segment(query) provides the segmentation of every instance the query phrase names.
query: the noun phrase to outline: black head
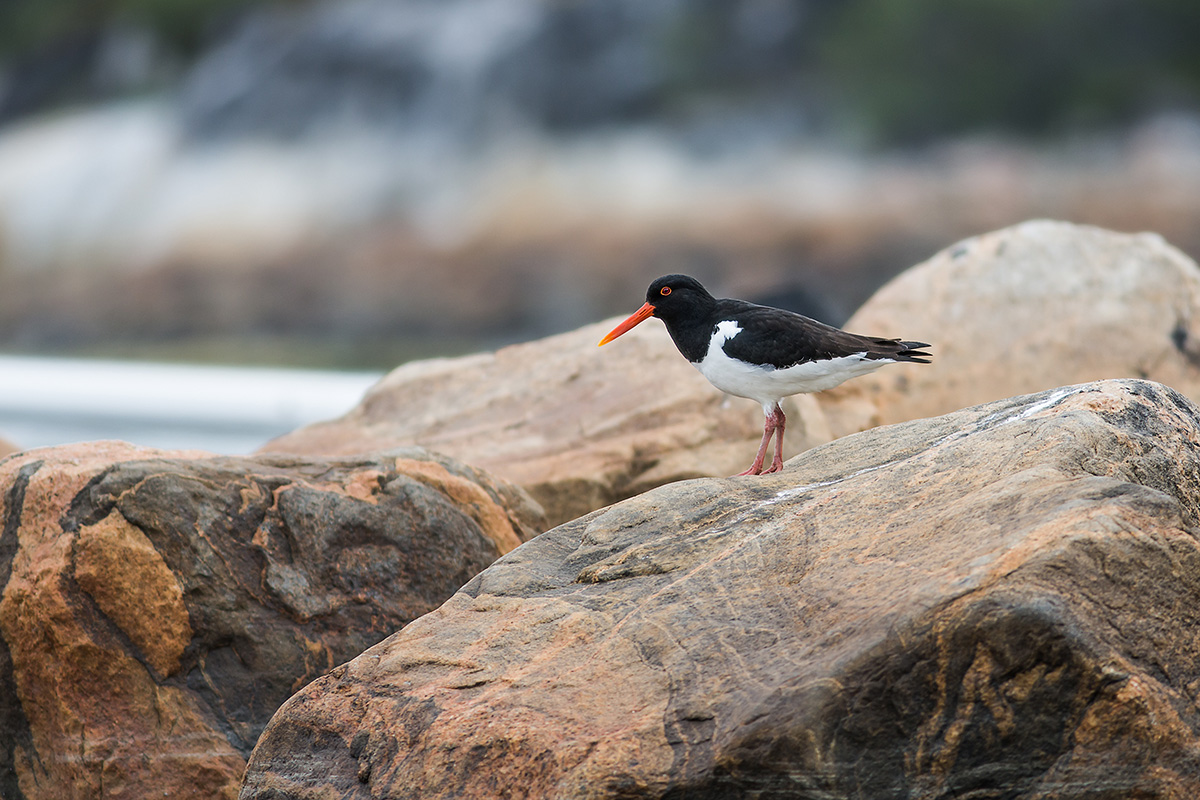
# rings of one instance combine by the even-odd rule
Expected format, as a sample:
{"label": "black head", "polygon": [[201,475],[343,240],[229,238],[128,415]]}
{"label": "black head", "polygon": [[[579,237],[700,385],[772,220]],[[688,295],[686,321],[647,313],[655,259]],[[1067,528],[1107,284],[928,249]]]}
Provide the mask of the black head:
{"label": "black head", "polygon": [[699,282],[688,276],[675,274],[661,277],[653,282],[647,291],[647,300],[645,304],[603,338],[599,344],[603,345],[621,335],[651,316],[662,318],[674,338],[675,334],[674,324],[681,320],[703,320],[716,304],[716,300],[707,292]]}
{"label": "black head", "polygon": [[654,308],[653,316],[668,321],[689,317],[698,318],[710,310],[716,301],[710,293],[694,278],[680,274],[671,274],[656,279],[647,290],[646,303]]}

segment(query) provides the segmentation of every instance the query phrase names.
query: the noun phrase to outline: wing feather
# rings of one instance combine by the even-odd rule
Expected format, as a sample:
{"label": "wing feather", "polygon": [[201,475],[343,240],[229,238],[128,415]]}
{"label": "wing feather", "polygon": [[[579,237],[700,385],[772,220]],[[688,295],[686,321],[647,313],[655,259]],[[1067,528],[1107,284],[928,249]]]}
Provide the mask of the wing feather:
{"label": "wing feather", "polygon": [[848,332],[793,312],[734,300],[720,301],[722,319],[735,313],[742,329],[736,336],[724,342],[723,349],[728,356],[750,363],[765,364],[781,369],[807,362],[837,358],[862,353],[868,358],[927,363],[932,355],[919,349],[930,346],[926,343],[866,336]]}

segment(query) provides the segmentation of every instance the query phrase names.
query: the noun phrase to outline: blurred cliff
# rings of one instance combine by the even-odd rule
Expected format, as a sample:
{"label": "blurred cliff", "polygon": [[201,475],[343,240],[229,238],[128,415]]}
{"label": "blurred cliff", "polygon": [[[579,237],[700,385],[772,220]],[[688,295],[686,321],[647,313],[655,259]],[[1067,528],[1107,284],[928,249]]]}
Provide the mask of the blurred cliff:
{"label": "blurred cliff", "polygon": [[564,330],[635,307],[650,278],[686,270],[723,293],[755,297],[840,323],[884,280],[953,240],[1040,215],[1128,230],[1154,230],[1194,256],[1200,255],[1200,7],[1184,0],[1130,3],[894,0],[350,0],[346,2],[111,0],[82,9],[66,0],[13,0],[0,6],[0,350],[388,368],[410,357],[460,352]]}

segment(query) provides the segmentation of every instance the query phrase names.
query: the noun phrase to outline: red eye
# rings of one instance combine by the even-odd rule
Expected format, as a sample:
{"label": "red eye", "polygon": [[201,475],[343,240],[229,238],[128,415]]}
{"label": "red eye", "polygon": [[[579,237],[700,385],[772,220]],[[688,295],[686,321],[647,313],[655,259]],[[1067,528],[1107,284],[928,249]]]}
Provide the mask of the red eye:
{"label": "red eye", "polygon": [[663,296],[667,296],[671,294],[672,290],[669,286],[665,286],[660,289],[660,294]]}

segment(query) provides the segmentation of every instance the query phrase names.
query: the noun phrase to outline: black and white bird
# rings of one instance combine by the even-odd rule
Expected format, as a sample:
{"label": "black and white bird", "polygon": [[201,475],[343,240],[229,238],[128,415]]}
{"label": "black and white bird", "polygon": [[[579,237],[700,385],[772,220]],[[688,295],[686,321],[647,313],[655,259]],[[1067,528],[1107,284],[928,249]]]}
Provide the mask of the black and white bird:
{"label": "black and white bird", "polygon": [[721,391],[760,402],[765,416],[764,434],[753,465],[740,475],[760,474],[771,437],[775,436],[774,457],[765,474],[782,470],[782,445],[786,419],[779,402],[786,396],[828,389],[894,362],[928,363],[932,355],[919,349],[931,346],[927,343],[856,335],[789,311],[738,300],[714,298],[696,279],[675,273],[655,280],[647,291],[646,303],[600,341],[601,347],[653,315],[662,320],[681,354]]}

